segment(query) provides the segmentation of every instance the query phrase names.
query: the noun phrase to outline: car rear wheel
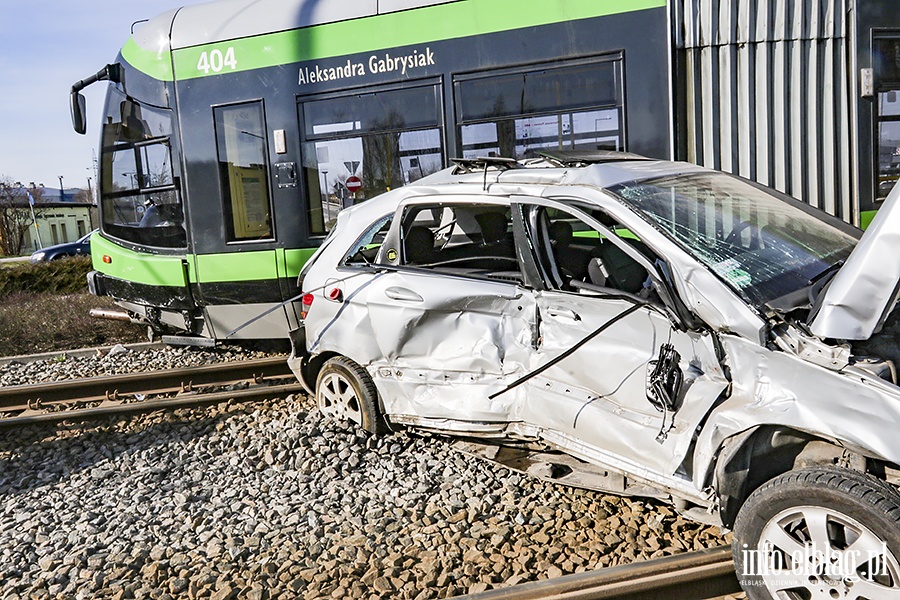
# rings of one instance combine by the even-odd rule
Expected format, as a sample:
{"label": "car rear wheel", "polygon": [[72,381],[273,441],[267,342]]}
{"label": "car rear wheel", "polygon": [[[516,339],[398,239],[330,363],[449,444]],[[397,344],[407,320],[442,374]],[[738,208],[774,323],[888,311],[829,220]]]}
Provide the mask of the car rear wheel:
{"label": "car rear wheel", "polygon": [[318,407],[323,414],[337,420],[348,420],[356,423],[364,429],[373,433],[383,433],[388,429],[379,409],[377,391],[371,378],[361,366],[344,357],[335,357],[326,361],[319,373],[316,383],[316,399]]}
{"label": "car rear wheel", "polygon": [[771,480],[752,493],[740,510],[734,528],[733,549],[737,575],[750,600],[808,600],[821,599],[887,600],[900,597],[900,494],[890,485],[863,473],[830,467],[794,470]]}

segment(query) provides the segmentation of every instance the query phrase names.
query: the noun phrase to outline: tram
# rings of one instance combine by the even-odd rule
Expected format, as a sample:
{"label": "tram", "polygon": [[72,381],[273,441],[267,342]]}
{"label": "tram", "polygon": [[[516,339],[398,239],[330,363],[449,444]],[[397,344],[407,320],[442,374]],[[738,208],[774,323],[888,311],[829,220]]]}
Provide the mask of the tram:
{"label": "tram", "polygon": [[[84,132],[87,118],[81,89],[97,81],[109,82],[100,133],[99,190],[100,232],[92,238],[93,271],[89,279],[93,294],[108,295],[153,330],[203,340],[285,337],[296,324],[299,308],[287,301],[297,293],[297,277],[305,261],[325,239],[339,210],[447,166],[450,157],[494,154],[520,157],[538,148],[605,148],[667,157],[671,148],[668,104],[667,12],[664,0],[361,0],[223,0],[169,11],[138,27],[113,63],[72,87],[72,104],[75,129]],[[636,36],[635,30],[661,34]]]}
{"label": "tram", "polygon": [[72,87],[71,104],[75,131],[87,131],[84,86],[106,81],[107,95],[100,121],[99,202],[100,232],[92,237],[91,292],[113,297],[134,319],[184,342],[283,337],[296,326],[300,307],[292,302],[302,266],[327,236],[339,210],[448,166],[451,157],[500,156],[522,158],[539,149],[623,150],[652,157],[682,159],[735,173],[785,192],[857,224],[865,222],[895,180],[900,164],[900,14],[882,0],[798,0],[792,3],[686,0],[221,0],[168,11],[138,26],[112,63]]}

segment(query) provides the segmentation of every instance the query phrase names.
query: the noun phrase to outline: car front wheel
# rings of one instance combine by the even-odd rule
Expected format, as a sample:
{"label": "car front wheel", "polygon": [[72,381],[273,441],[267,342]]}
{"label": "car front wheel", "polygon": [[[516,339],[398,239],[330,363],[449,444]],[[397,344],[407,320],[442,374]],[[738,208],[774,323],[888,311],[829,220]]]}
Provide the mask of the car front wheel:
{"label": "car front wheel", "polygon": [[900,599],[900,494],[889,484],[857,471],[827,467],[791,471],[771,480],[752,493],[740,510],[734,528],[733,549],[737,575],[750,600],[797,600],[830,599],[879,600]]}
{"label": "car front wheel", "polygon": [[339,356],[327,360],[322,367],[316,380],[316,399],[318,407],[323,414],[337,420],[347,420],[355,422],[364,429],[373,433],[383,433],[388,429],[379,409],[377,391],[373,381],[364,368],[349,359]]}

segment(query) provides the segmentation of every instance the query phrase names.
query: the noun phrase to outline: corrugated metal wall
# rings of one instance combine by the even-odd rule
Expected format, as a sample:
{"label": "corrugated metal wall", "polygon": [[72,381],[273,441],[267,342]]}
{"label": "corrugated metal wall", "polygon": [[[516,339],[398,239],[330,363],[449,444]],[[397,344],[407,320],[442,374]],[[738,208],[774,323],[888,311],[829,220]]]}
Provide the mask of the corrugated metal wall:
{"label": "corrugated metal wall", "polygon": [[676,51],[680,59],[676,77],[676,94],[684,93],[685,121],[680,131],[688,154],[679,158],[744,176],[776,188],[847,220],[853,220],[853,166],[850,72],[851,25],[847,11],[850,0],[676,0],[673,6]]}

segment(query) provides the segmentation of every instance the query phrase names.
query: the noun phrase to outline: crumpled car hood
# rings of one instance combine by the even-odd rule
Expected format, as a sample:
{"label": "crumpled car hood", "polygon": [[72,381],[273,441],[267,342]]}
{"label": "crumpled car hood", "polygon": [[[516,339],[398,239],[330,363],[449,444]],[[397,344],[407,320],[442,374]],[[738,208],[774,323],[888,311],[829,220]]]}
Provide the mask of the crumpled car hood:
{"label": "crumpled car hood", "polygon": [[845,262],[820,297],[809,322],[810,329],[817,337],[845,340],[866,340],[878,331],[896,303],[900,289],[900,196],[900,184],[891,192],[870,226]]}

